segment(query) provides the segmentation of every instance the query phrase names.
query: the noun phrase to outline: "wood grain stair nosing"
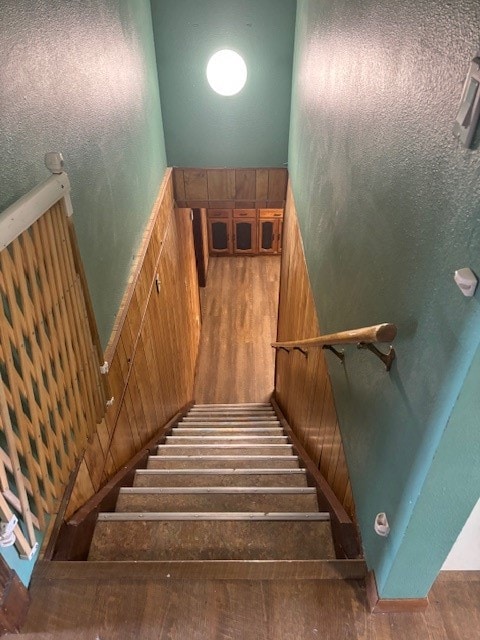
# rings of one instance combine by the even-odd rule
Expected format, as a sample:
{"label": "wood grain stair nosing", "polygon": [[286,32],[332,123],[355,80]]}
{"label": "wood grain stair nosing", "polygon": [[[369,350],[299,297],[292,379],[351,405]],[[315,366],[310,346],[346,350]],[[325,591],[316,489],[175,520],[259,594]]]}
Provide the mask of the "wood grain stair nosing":
{"label": "wood grain stair nosing", "polygon": [[[280,426],[276,427],[222,427],[219,428],[215,427],[205,427],[176,427],[172,430],[172,434],[184,434],[186,431],[194,435],[199,432],[205,432],[209,433],[213,432],[221,434],[226,433],[226,434],[235,432],[236,433],[240,432],[239,435],[244,434],[242,433],[249,434],[259,432],[278,433],[283,434],[283,430]],[[286,435],[281,437],[287,437]]]}
{"label": "wood grain stair nosing", "polygon": [[180,445],[185,438],[185,440],[205,441],[212,444],[212,440],[216,439],[228,440],[232,442],[232,444],[238,444],[238,440],[242,439],[243,440],[248,438],[249,442],[243,444],[249,444],[250,442],[255,445],[255,441],[267,439],[276,441],[267,444],[289,444],[287,436],[267,435],[248,435],[238,434],[221,436],[221,434],[217,435],[201,435],[197,436],[193,435],[181,435],[173,434],[166,437],[166,444],[170,444],[172,439],[178,440]]}
{"label": "wood grain stair nosing", "polygon": [[148,460],[164,461],[179,460],[183,461],[208,460],[215,461],[232,460],[232,462],[246,460],[258,460],[259,462],[273,460],[294,460],[298,461],[298,456],[294,455],[289,456],[261,455],[256,456],[254,455],[190,455],[183,456],[175,455],[170,456],[164,455],[160,456],[156,455],[150,455]]}
{"label": "wood grain stair nosing", "polygon": [[120,489],[120,494],[128,495],[161,494],[273,494],[277,495],[290,494],[316,494],[316,489],[313,487],[124,487]]}
{"label": "wood grain stair nosing", "polygon": [[107,512],[109,513],[98,513],[98,522],[128,522],[175,521],[250,521],[294,521],[317,522],[326,522],[330,520],[330,514],[327,512],[310,512],[306,513],[296,512],[189,512]]}
{"label": "wood grain stair nosing", "polygon": [[136,470],[136,475],[178,475],[183,474],[188,475],[190,474],[205,475],[211,474],[216,475],[231,475],[235,474],[242,475],[268,475],[301,474],[305,475],[305,470],[300,468],[284,468],[280,469],[274,468],[269,469],[261,468],[257,469],[249,468],[241,468],[239,469],[234,468],[230,469],[140,469]]}

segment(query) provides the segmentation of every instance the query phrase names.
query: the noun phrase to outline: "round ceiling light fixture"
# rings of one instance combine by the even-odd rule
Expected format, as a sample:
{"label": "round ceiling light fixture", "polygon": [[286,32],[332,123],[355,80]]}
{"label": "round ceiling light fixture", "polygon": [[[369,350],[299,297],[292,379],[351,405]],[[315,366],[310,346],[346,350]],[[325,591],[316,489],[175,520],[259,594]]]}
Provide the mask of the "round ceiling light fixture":
{"label": "round ceiling light fixture", "polygon": [[241,91],[245,84],[247,79],[247,68],[244,60],[239,54],[232,50],[225,49],[217,52],[211,57],[208,63],[206,73],[208,81],[214,91],[223,96],[232,96]]}

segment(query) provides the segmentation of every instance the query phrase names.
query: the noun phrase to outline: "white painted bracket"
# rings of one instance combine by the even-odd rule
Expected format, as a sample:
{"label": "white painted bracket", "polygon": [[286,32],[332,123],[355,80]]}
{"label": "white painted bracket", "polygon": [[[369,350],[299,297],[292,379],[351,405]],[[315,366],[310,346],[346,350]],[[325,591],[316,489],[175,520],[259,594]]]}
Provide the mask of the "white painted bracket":
{"label": "white painted bracket", "polygon": [[0,547],[4,548],[12,546],[15,544],[16,538],[14,530],[18,523],[18,518],[13,514],[8,522],[0,522]]}
{"label": "white painted bracket", "polygon": [[109,407],[113,406],[115,399],[113,396],[108,400],[107,399],[106,406]]}
{"label": "white painted bracket", "polygon": [[39,548],[39,544],[37,541],[33,546],[29,554],[27,555],[20,555],[20,558],[26,560],[31,561],[36,554]]}
{"label": "white painted bracket", "polygon": [[103,365],[100,366],[100,372],[103,376],[104,375],[108,374],[109,370],[109,363],[106,361],[104,361]]}

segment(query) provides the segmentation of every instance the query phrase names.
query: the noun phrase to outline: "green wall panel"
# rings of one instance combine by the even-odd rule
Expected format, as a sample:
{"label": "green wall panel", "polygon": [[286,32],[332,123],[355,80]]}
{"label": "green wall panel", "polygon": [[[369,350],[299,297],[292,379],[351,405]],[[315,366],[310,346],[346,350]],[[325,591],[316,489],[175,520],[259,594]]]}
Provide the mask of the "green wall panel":
{"label": "green wall panel", "polygon": [[[175,166],[221,167],[282,166],[287,160],[292,60],[296,1],[290,0],[151,0],[168,162]],[[211,55],[222,48],[232,48],[244,56],[248,69],[247,84],[238,95],[230,97],[222,97],[212,91],[206,79],[206,65]]]}
{"label": "green wall panel", "polygon": [[[445,430],[480,340],[479,292],[472,300],[464,298],[452,280],[455,269],[468,266],[480,274],[480,152],[461,149],[451,132],[466,71],[478,43],[480,8],[476,0],[461,0],[452,7],[438,0],[370,0],[353,2],[298,0],[293,80],[289,164],[309,270],[322,328],[325,333],[388,321],[397,323],[400,332],[395,343],[398,359],[389,375],[370,353],[347,347],[345,368],[329,356],[330,368],[367,560],[375,570],[382,597],[414,597],[425,595],[468,512],[480,495],[478,472],[472,468],[472,484],[453,483],[445,495],[460,503],[452,516],[448,499],[440,506],[444,530],[433,541],[428,561],[423,556],[420,527],[410,527],[418,499],[435,501],[428,480],[433,459],[442,449]],[[479,427],[472,418],[464,426],[456,452],[469,465],[469,438]],[[374,516],[386,510],[393,530],[388,540],[379,538],[373,531]],[[415,568],[421,558],[422,572]]]}
{"label": "green wall panel", "polygon": [[[166,167],[166,163],[150,7],[148,0],[98,0],[94,2],[63,2],[59,0],[8,0],[2,2],[0,17],[0,147],[2,154],[0,169],[0,212],[50,175],[43,165],[43,155],[49,151],[62,151],[71,182],[75,222],[103,345],[107,342],[123,294],[134,256]],[[12,564],[27,584],[33,563],[19,561]],[[16,552],[8,551],[9,564]]]}
{"label": "green wall panel", "polygon": [[49,175],[43,164],[43,155],[49,151],[62,151],[71,181],[75,222],[103,345],[107,342],[124,289],[134,255],[159,187],[166,165],[150,6],[148,0],[100,0],[86,3],[39,0],[8,0],[2,3],[0,22],[0,109],[1,113],[0,138],[2,161],[0,168],[0,211]]}

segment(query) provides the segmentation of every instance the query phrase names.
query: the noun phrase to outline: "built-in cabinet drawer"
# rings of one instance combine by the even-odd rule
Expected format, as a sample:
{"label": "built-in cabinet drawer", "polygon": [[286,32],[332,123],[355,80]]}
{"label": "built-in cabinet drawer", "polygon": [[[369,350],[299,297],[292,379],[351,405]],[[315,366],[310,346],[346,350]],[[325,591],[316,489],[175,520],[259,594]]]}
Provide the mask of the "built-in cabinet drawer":
{"label": "built-in cabinet drawer", "polygon": [[283,218],[283,209],[271,209],[263,208],[258,210],[258,215],[260,219],[268,219]]}
{"label": "built-in cabinet drawer", "polygon": [[232,215],[232,209],[208,209],[207,214],[209,218],[230,218]]}
{"label": "built-in cabinet drawer", "polygon": [[251,218],[256,219],[257,215],[257,210],[255,209],[235,209],[234,208],[233,213],[234,218]]}
{"label": "built-in cabinet drawer", "polygon": [[235,255],[246,254],[250,255],[277,254],[281,252],[282,239],[283,209],[264,209],[208,209],[208,223],[209,249],[211,255]]}

